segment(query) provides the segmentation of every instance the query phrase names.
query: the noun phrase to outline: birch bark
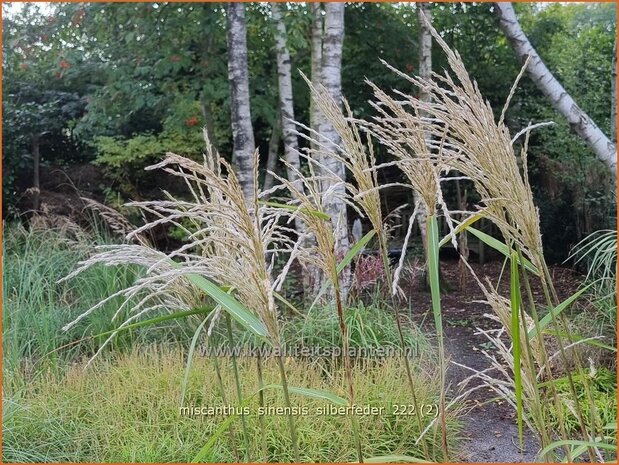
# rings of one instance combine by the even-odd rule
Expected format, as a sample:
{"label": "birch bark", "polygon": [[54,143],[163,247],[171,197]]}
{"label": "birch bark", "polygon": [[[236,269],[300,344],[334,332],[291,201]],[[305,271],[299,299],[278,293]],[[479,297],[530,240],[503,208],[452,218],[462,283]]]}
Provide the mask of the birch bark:
{"label": "birch bark", "polygon": [[[332,98],[341,105],[342,96],[341,85],[341,75],[342,53],[344,34],[344,12],[345,4],[341,2],[326,2],[325,7],[325,18],[322,51],[321,81]],[[347,214],[346,205],[341,198],[345,195],[345,188],[343,184],[337,184],[327,181],[321,185],[323,192],[333,192],[327,202],[326,209],[331,218],[336,236],[336,253],[341,260],[349,249]],[[319,117],[318,128],[321,143],[325,144],[332,151],[336,152],[340,143],[340,138],[334,127],[324,117]],[[343,180],[346,179],[345,167],[341,162],[332,157],[324,157],[320,160],[325,166]],[[341,287],[343,295],[346,295],[350,282],[350,270],[344,270],[341,276]]]}
{"label": "birch bark", "polygon": [[[432,21],[431,16],[431,6],[427,3],[417,3],[417,12],[419,32],[418,43],[419,41],[419,66],[418,75],[424,79],[429,79],[432,71],[432,37],[429,25]],[[420,196],[415,190],[413,193],[415,204],[419,203],[417,219],[423,244],[424,251],[427,250],[426,228],[427,210],[425,205],[420,200]],[[428,92],[421,89],[419,91],[419,99],[427,103],[431,98]],[[431,136],[427,133],[425,136],[426,141],[426,145],[429,145]],[[425,15],[427,22],[423,19]],[[420,114],[423,117],[428,115]]]}
{"label": "birch bark", "polygon": [[[322,58],[323,36],[324,23],[322,13],[321,2],[314,2],[309,4],[312,19],[311,28],[311,81],[315,89],[322,83]],[[320,113],[312,100],[310,103],[310,127],[317,132],[320,121]],[[313,143],[312,148],[316,149]]]}
{"label": "birch bark", "polygon": [[616,146],[601,130],[595,123],[576,103],[559,82],[552,74],[531,44],[518,22],[511,2],[499,2],[495,4],[500,26],[519,59],[524,63],[528,56],[531,56],[527,69],[528,74],[542,92],[550,101],[555,110],[568,120],[570,126],[589,146],[594,152],[599,160],[606,164],[611,173],[616,177],[616,169],[617,159]]}
{"label": "birch bark", "polygon": [[230,99],[233,140],[233,155],[232,159],[237,171],[238,178],[246,198],[251,198],[254,194],[253,169],[253,158],[255,147],[253,130],[251,120],[248,67],[247,60],[247,38],[244,3],[229,2],[226,8],[227,17],[228,73],[230,88]]}
{"label": "birch bark", "polygon": [[280,118],[277,116],[273,124],[271,136],[269,140],[268,152],[266,170],[263,187],[263,190],[268,190],[272,188],[274,184],[274,178],[271,173],[276,171],[278,159],[281,136],[281,129]]}
{"label": "birch bark", "polygon": [[[300,169],[300,164],[298,139],[295,131],[292,80],[291,60],[286,41],[287,34],[282,12],[282,4],[273,2],[271,5],[272,17],[276,27],[276,32],[275,37],[277,61],[279,98],[281,119],[281,125],[284,144],[284,152],[286,161],[294,168]],[[294,183],[298,179],[295,173],[292,169],[288,169],[287,173],[287,177],[289,181]]]}

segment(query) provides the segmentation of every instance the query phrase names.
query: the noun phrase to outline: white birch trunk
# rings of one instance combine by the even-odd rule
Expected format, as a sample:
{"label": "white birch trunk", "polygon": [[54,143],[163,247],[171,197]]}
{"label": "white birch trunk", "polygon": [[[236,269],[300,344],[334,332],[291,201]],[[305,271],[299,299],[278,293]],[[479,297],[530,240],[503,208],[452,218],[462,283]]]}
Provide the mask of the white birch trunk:
{"label": "white birch trunk", "polygon": [[[314,2],[309,4],[312,19],[311,32],[311,81],[314,88],[318,88],[322,81],[322,58],[323,32],[324,24],[322,14],[321,2]],[[310,103],[310,127],[317,132],[320,121],[320,113],[317,107],[312,100]],[[311,146],[315,149],[317,147]]]}
{"label": "white birch trunk", "polygon": [[246,27],[244,3],[229,2],[226,7],[228,32],[227,36],[228,54],[228,75],[230,86],[230,99],[233,140],[233,161],[236,166],[238,177],[245,196],[248,200],[254,196],[253,167],[253,158],[255,147],[250,108],[249,78],[248,73]]}
{"label": "white birch trunk", "polygon": [[[321,77],[322,83],[332,98],[341,105],[342,98],[341,81],[341,69],[344,32],[344,12],[345,4],[341,2],[326,2],[325,7],[325,27],[322,52],[322,70]],[[324,193],[330,189],[334,194],[326,206],[327,212],[331,217],[336,237],[336,253],[340,261],[347,252],[349,248],[348,230],[346,205],[341,199],[345,194],[345,187],[341,184],[335,187],[328,181],[321,186]],[[318,126],[321,143],[326,143],[332,151],[337,151],[337,146],[340,142],[340,138],[333,125],[320,116]],[[342,179],[346,179],[345,167],[341,162],[332,157],[323,157],[321,161],[324,165]],[[341,275],[341,287],[343,295],[346,296],[350,283],[350,270],[345,270]]]}
{"label": "white birch trunk", "polygon": [[[295,119],[293,101],[292,74],[290,55],[286,43],[287,32],[281,9],[281,3],[271,3],[272,17],[275,23],[276,29],[275,37],[277,61],[279,98],[281,118],[281,126],[283,135],[285,159],[293,168],[300,169],[300,164],[298,139],[295,133]],[[293,183],[298,180],[295,173],[292,169],[288,169],[287,174],[288,180]]]}
{"label": "white birch trunk", "polygon": [[[275,37],[278,73],[278,83],[281,123],[284,145],[285,158],[290,166],[300,170],[301,166],[298,139],[296,134],[292,80],[291,58],[286,44],[287,32],[282,13],[281,3],[271,2],[272,17],[275,23],[276,29]],[[303,192],[303,185],[298,179],[296,172],[292,168],[287,168],[287,177],[290,182],[295,183],[299,189]],[[302,276],[304,288],[309,290],[312,286],[311,282],[312,278],[308,270],[303,269]],[[306,232],[306,226],[298,216],[295,220],[295,229],[300,236]]]}
{"label": "white birch trunk", "polygon": [[511,3],[507,2],[495,3],[500,26],[522,63],[524,63],[530,54],[531,58],[527,67],[527,72],[537,86],[550,101],[555,110],[567,119],[570,126],[589,146],[594,152],[599,160],[606,164],[616,178],[616,163],[617,157],[616,146],[599,128],[591,119],[576,103],[552,74],[546,66],[529,41],[519,24]]}
{"label": "white birch trunk", "polygon": [[[419,41],[419,64],[418,75],[424,79],[430,79],[432,70],[432,37],[429,25],[432,21],[431,16],[431,7],[429,3],[417,3],[417,12],[419,32],[418,43]],[[415,191],[412,192],[416,205],[419,201],[419,206],[417,215],[417,219],[423,244],[424,254],[427,249],[427,236],[426,229],[427,209],[424,203],[420,201],[420,195]],[[419,100],[427,102],[431,99],[430,94],[422,89],[419,89]],[[429,133],[425,135],[427,145],[431,142]],[[427,20],[429,22],[424,21],[424,15]],[[428,115],[420,114],[423,117]]]}
{"label": "white birch trunk", "polygon": [[276,171],[279,152],[279,146],[281,138],[281,130],[280,119],[276,117],[276,119],[273,125],[271,136],[269,141],[267,161],[265,177],[263,186],[263,190],[268,190],[272,188],[274,184],[274,178],[271,173]]}

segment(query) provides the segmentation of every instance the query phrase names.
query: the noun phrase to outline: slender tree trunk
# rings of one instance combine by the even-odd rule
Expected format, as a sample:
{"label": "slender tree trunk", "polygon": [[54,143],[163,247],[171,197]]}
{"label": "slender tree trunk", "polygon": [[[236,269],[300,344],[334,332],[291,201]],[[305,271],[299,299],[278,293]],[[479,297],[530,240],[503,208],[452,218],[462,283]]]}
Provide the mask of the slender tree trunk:
{"label": "slender tree trunk", "polygon": [[[312,17],[311,36],[311,80],[312,84],[316,89],[322,82],[322,47],[324,23],[322,13],[321,2],[313,2],[309,4]],[[320,121],[320,113],[317,107],[312,100],[310,103],[310,127],[317,132]],[[315,149],[317,147],[311,147]]]}
{"label": "slender tree trunk", "polygon": [[[430,79],[432,71],[432,35],[430,30],[432,22],[431,7],[431,3],[417,3],[417,15],[419,31],[419,66],[418,75],[424,79]],[[423,202],[419,202],[417,217],[424,252],[427,251],[427,234],[426,230],[427,218],[427,211],[426,206]],[[419,99],[425,102],[429,102],[431,98],[430,94],[423,89],[419,89]],[[439,277],[442,290],[446,290],[448,287],[444,279],[439,262]],[[426,270],[424,277],[424,286],[429,292],[430,288],[430,277]],[[425,133],[426,146],[429,147],[432,141],[430,133]],[[413,191],[414,200],[416,204],[420,198],[417,192]],[[420,116],[427,117],[428,115],[422,112]]]}
{"label": "slender tree trunk", "polygon": [[[293,168],[300,169],[300,164],[298,139],[295,131],[292,81],[291,58],[286,43],[287,32],[281,9],[281,3],[271,3],[272,16],[276,26],[276,32],[275,37],[277,57],[279,97],[281,118],[281,125],[284,143],[284,151],[286,160]],[[293,183],[297,180],[297,176],[292,169],[288,169],[287,174],[288,180]]]}
{"label": "slender tree trunk", "polygon": [[263,187],[265,191],[273,187],[274,183],[274,178],[271,172],[275,172],[277,165],[279,151],[279,147],[281,139],[281,127],[280,118],[276,117],[272,130],[271,136],[269,142],[266,172]]}
{"label": "slender tree trunk", "polygon": [[[469,253],[467,232],[464,229],[458,236],[458,245],[460,260],[459,258],[458,271],[459,290],[464,292],[466,297],[466,279],[468,275],[468,269],[466,265],[469,259]],[[467,211],[467,192],[466,188],[462,193],[460,182],[460,180],[456,180],[457,202],[458,210],[463,211]],[[460,220],[463,221],[467,218],[463,212],[460,216]]]}
{"label": "slender tree trunk", "polygon": [[[214,150],[217,150],[217,142],[215,134],[215,125],[211,102],[209,101],[207,93],[203,90],[200,95],[200,103],[205,124],[204,129],[209,140],[209,143]],[[214,36],[215,35],[209,34],[203,44],[202,55],[202,60],[207,63],[211,58],[213,54]],[[204,6],[202,20],[206,22],[213,17],[214,12],[211,4],[205,3]],[[202,79],[206,82],[210,79],[212,74],[211,67],[202,67]]]}
{"label": "slender tree trunk", "polygon": [[228,54],[228,74],[230,85],[230,97],[233,140],[233,162],[236,166],[240,183],[246,198],[251,198],[254,193],[253,170],[253,158],[255,147],[254,136],[251,121],[249,83],[247,56],[247,49],[245,11],[243,3],[229,2],[226,7],[228,32],[227,36]]}
{"label": "slender tree trunk", "polygon": [[615,177],[617,160],[616,146],[599,128],[583,110],[579,108],[577,104],[548,69],[529,41],[519,24],[511,3],[507,2],[495,3],[500,26],[519,59],[524,63],[530,54],[531,58],[527,67],[527,71],[537,86],[550,101],[555,110],[567,119],[570,126],[589,146],[594,152],[599,160],[605,163]]}
{"label": "slender tree trunk", "polygon": [[33,160],[33,210],[38,211],[40,207],[40,134],[32,134],[31,139],[31,149]]}
{"label": "slender tree trunk", "polygon": [[[271,2],[272,16],[276,26],[276,32],[275,37],[277,58],[279,99],[285,158],[290,166],[287,170],[287,177],[289,181],[296,184],[297,188],[303,191],[303,186],[293,168],[300,170],[301,166],[298,139],[296,134],[292,80],[292,69],[290,55],[286,43],[287,33],[280,3]],[[306,232],[306,226],[298,216],[295,220],[295,229],[300,236]],[[302,281],[309,291],[311,287],[311,276],[308,270],[302,269]]]}
{"label": "slender tree trunk", "polygon": [[217,142],[215,138],[215,132],[214,121],[210,104],[206,102],[204,94],[201,99],[201,106],[203,117],[205,121],[205,130],[211,146],[216,150],[217,148]]}
{"label": "slender tree trunk", "polygon": [[[325,27],[322,52],[322,71],[321,75],[322,83],[333,99],[340,104],[342,99],[341,82],[341,74],[342,52],[344,33],[344,12],[345,4],[341,2],[326,2],[325,7]],[[349,248],[348,230],[346,205],[341,199],[345,194],[345,187],[340,184],[334,188],[331,181],[325,181],[321,187],[324,192],[332,188],[335,194],[326,206],[327,214],[331,217],[336,237],[336,254],[340,260],[344,257]],[[321,116],[318,125],[321,143],[331,146],[330,150],[337,151],[337,146],[340,142],[339,136],[333,125]],[[344,164],[332,157],[322,157],[321,162],[330,170],[343,180],[347,179]],[[350,284],[350,269],[345,269],[341,275],[341,289],[343,296],[347,295]]]}
{"label": "slender tree trunk", "polygon": [[[431,7],[429,3],[417,3],[417,10],[419,33],[418,41],[419,43],[419,68],[418,73],[421,78],[425,79],[429,79],[432,71],[432,37],[429,25],[431,22]],[[427,212],[426,207],[423,202],[419,202],[417,218],[423,245],[423,251],[427,250],[427,243],[426,224]],[[430,94],[423,89],[419,89],[419,99],[427,103],[431,98]],[[413,196],[416,204],[420,199],[419,194],[413,190]],[[430,143],[431,134],[426,134],[426,146]],[[424,117],[428,115],[421,114],[420,116]],[[423,19],[424,15],[428,22]]]}
{"label": "slender tree trunk", "polygon": [[612,142],[616,145],[617,139],[617,40],[615,39],[613,50],[612,69],[611,94],[611,138]]}
{"label": "slender tree trunk", "polygon": [[[311,80],[312,84],[316,89],[322,82],[322,53],[324,25],[323,15],[323,11],[321,2],[310,2],[308,6],[312,20],[311,25]],[[303,269],[303,287],[305,296],[311,296],[316,294],[323,280],[320,269],[314,266],[309,265]],[[310,126],[312,130],[319,132],[319,126],[321,119],[321,115],[312,98],[310,100]],[[312,141],[310,149],[317,150],[316,145]],[[308,238],[308,241],[314,241],[314,238]]]}

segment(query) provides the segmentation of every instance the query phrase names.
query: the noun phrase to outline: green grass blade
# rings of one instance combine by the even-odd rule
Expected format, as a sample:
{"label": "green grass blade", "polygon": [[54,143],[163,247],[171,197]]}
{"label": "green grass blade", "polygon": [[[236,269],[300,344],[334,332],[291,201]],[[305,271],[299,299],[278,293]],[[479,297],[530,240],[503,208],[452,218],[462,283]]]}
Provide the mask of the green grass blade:
{"label": "green grass blade", "polygon": [[541,457],[553,450],[560,447],[566,446],[573,446],[578,447],[583,446],[586,448],[592,447],[614,451],[617,451],[617,445],[610,444],[603,442],[590,441],[576,440],[560,440],[554,442],[543,448],[539,455]]}
{"label": "green grass blade", "polygon": [[433,216],[428,219],[428,229],[427,233],[428,237],[428,270],[430,281],[432,303],[434,318],[437,332],[442,339],[442,314],[440,302],[439,258],[438,255],[439,250],[438,245],[438,227],[436,217]]}
{"label": "green grass blade", "polygon": [[134,323],[112,330],[104,332],[91,336],[85,339],[90,339],[99,337],[108,336],[115,333],[119,333],[130,330],[146,326],[157,324],[162,322],[180,318],[183,318],[188,316],[201,314],[213,311],[213,308],[202,308],[169,314],[143,321]]}
{"label": "green grass blade", "polygon": [[[479,213],[470,216],[465,220],[458,224],[456,228],[454,228],[453,234],[454,236],[460,233],[482,218],[483,218],[483,214]],[[439,248],[442,247],[451,241],[452,234],[450,233],[443,238],[439,243]]]}
{"label": "green grass blade", "polygon": [[[470,226],[466,226],[466,230],[475,236],[480,240],[490,247],[496,250],[508,258],[511,258],[512,251],[506,244],[495,238],[489,235]],[[523,257],[522,262],[523,266],[529,271],[533,273],[538,276],[540,275],[539,270],[527,259]]]}
{"label": "green grass blade", "polygon": [[120,333],[134,329],[156,324],[165,321],[186,317],[188,316],[201,314],[214,311],[210,308],[203,307],[201,308],[165,315],[147,320],[130,324],[122,327],[100,333],[90,336],[88,336],[61,346],[47,353],[46,356],[66,348],[71,347],[82,342],[91,340],[100,337],[108,336]]}
{"label": "green grass blade", "polygon": [[297,211],[326,221],[330,221],[330,216],[321,211],[309,209],[292,205],[285,204],[269,201],[259,201],[259,203],[268,206],[284,209],[295,212]]}
{"label": "green grass blade", "polygon": [[362,251],[369,241],[373,238],[376,233],[375,230],[371,230],[365,235],[348,251],[344,257],[337,266],[337,272],[338,274],[342,272],[344,268],[351,264],[352,261],[355,256]]}
{"label": "green grass blade", "polygon": [[[613,352],[617,352],[617,347],[605,344],[597,339],[593,339],[585,338],[576,334],[570,334],[571,338],[576,342],[580,342],[581,341],[585,344],[604,349]],[[546,334],[557,337],[567,338],[567,334],[564,332],[559,332],[552,330],[548,330],[544,333]]]}
{"label": "green grass blade", "polygon": [[[577,447],[576,447],[571,450],[571,459],[573,460],[577,458],[589,450],[587,445],[581,445]],[[568,463],[568,457],[565,457],[562,461],[562,463]]]}
{"label": "green grass blade", "polygon": [[249,330],[259,337],[266,339],[268,335],[267,327],[253,314],[248,310],[237,300],[218,286],[212,282],[200,275],[194,274],[187,274],[186,277],[214,300],[234,319],[245,328]]}
{"label": "green grass blade", "polygon": [[302,314],[290,301],[285,298],[279,293],[274,291],[273,294],[275,299],[279,301],[291,310],[296,314],[298,315],[302,315]]}
{"label": "green grass blade", "polygon": [[[577,447],[572,450],[572,458],[576,458],[585,453],[590,445],[588,444],[584,444]],[[614,423],[610,423],[603,427],[603,429],[607,430],[611,430],[616,432],[617,428],[617,424],[616,422]],[[562,461],[565,462],[567,461],[567,458]]]}
{"label": "green grass blade", "polygon": [[[435,463],[430,461],[410,456],[404,455],[386,455],[384,456],[377,456],[368,458],[364,458],[364,463]],[[360,463],[358,462],[350,462],[353,463]]]}
{"label": "green grass blade", "polygon": [[[232,414],[223,421],[192,460],[191,463],[198,463],[209,457],[215,444],[239,415]],[[287,389],[291,392],[315,399],[329,401],[337,405],[346,406],[347,400],[328,392],[312,389],[290,387]],[[260,390],[245,398],[240,407],[248,405],[250,400],[262,390],[269,389],[284,389],[281,385],[275,384],[271,384],[265,386]]]}
{"label": "green grass blade", "polygon": [[230,415],[223,421],[217,429],[211,436],[207,442],[198,453],[192,460],[191,463],[197,463],[201,462],[205,458],[210,456],[213,447],[217,441],[221,436],[229,427],[233,421],[237,419],[237,415]]}
{"label": "green grass blade", "polygon": [[[204,460],[205,458],[210,457],[213,447],[219,439],[236,419],[240,416],[235,413],[232,413],[221,423],[209,439],[192,460],[191,463],[198,463]],[[240,410],[249,404],[250,399],[258,393],[255,393],[248,397],[240,404],[241,408],[235,410]]]}
{"label": "green grass blade", "polygon": [[442,317],[440,288],[438,223],[435,215],[432,215],[427,218],[427,264],[430,286],[433,312],[439,346],[440,382],[439,415],[441,427],[441,447],[443,454],[443,461],[449,462],[449,457],[447,439],[447,428],[445,414],[445,374],[447,369],[445,365],[445,355],[443,335]]}
{"label": "green grass blade", "polygon": [[519,318],[521,303],[518,256],[516,252],[512,252],[510,261],[511,263],[510,289],[511,317],[511,330],[513,349],[513,364],[517,417],[518,431],[520,448],[523,449],[523,395],[521,365],[521,354],[520,323]]}
{"label": "green grass blade", "polygon": [[[210,315],[203,320],[196,330],[193,336],[187,356],[187,360],[181,385],[181,396],[180,405],[183,406],[184,404],[185,395],[188,382],[189,375],[194,353],[198,338],[208,320],[209,320]],[[213,310],[216,311],[217,307]]]}
{"label": "green grass blade", "polygon": [[[351,263],[353,259],[367,244],[373,237],[376,233],[376,230],[371,230],[356,243],[347,253],[341,261],[337,266],[336,270],[338,274],[347,266]],[[308,314],[312,310],[319,300],[329,287],[330,283],[327,279],[323,284],[314,300],[308,310]]]}
{"label": "green grass blade", "polygon": [[[555,307],[552,312],[550,312],[542,318],[539,322],[539,328],[541,332],[552,322],[553,313],[555,317],[561,314],[565,310],[576,300],[590,287],[595,283],[590,283],[590,284],[581,289],[565,300]],[[537,336],[537,329],[533,327],[529,333],[529,338],[533,338]]]}

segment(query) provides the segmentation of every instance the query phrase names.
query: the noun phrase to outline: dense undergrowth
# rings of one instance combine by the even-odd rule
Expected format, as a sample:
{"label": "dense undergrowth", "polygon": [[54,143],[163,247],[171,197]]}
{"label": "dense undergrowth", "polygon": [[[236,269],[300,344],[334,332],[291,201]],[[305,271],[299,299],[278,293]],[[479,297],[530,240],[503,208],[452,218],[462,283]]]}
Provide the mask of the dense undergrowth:
{"label": "dense undergrowth", "polygon": [[[178,320],[153,328],[125,332],[117,337],[109,348],[88,370],[83,365],[105,338],[88,338],[119,326],[110,319],[120,303],[112,301],[74,333],[67,334],[60,328],[90,305],[131,283],[139,272],[131,267],[94,267],[73,283],[57,283],[81,260],[91,254],[95,245],[112,242],[111,236],[79,230],[78,235],[43,229],[34,230],[13,224],[4,227],[3,348],[3,461],[8,462],[119,462],[190,461],[226,418],[223,414],[208,416],[183,414],[179,407],[221,407],[237,405],[231,394],[235,390],[230,358],[219,357],[219,367],[225,388],[223,398],[212,359],[199,348],[194,354],[182,405],[181,390],[191,337],[199,321]],[[412,421],[409,396],[401,387],[404,369],[400,360],[389,356],[356,360],[357,405],[388,408],[385,414],[361,416],[364,451],[367,456],[395,454],[422,455],[420,445],[415,443],[420,434],[417,423]],[[350,424],[343,415],[308,415],[298,415],[299,441],[304,460],[335,461],[354,461]],[[347,312],[353,348],[398,347],[398,338],[390,308],[361,304]],[[332,308],[316,306],[307,319],[293,316],[284,327],[285,339],[290,347],[321,347],[327,349],[341,346],[341,334]],[[424,426],[433,421],[439,388],[432,344],[411,322],[406,341],[415,360],[415,379],[419,402],[430,407]],[[290,384],[343,394],[346,390],[342,366],[327,356],[323,360],[312,357],[305,360],[290,358],[285,362]],[[286,439],[286,416],[266,415],[266,457],[261,443],[250,445],[255,460],[294,461]],[[206,460],[213,461],[235,461],[245,455],[243,441],[231,441],[226,432]],[[245,393],[254,393],[257,388],[254,357],[237,359]],[[256,395],[247,406],[252,410],[247,423],[252,439],[261,442]],[[298,395],[293,398],[293,406],[313,412],[329,403]],[[263,365],[264,384],[277,384],[277,364],[267,360]],[[265,405],[283,406],[282,393],[278,389],[265,392]],[[454,432],[450,442],[458,440],[458,407],[449,412],[449,423]],[[393,405],[406,406],[405,414],[393,414]],[[243,347],[242,331],[235,327],[239,347]],[[434,436],[432,454],[441,449]]]}
{"label": "dense undergrowth", "polygon": [[[5,392],[3,445],[4,461],[65,462],[189,462],[227,417],[223,412],[207,416],[180,413],[180,393],[185,353],[143,347],[132,352],[99,361],[86,371],[79,365],[68,368],[62,376],[46,374],[21,389],[9,389]],[[305,460],[348,462],[354,460],[355,451],[350,441],[351,431],[345,416],[336,414],[317,415],[318,409],[328,406],[327,402],[294,395],[293,407],[307,409],[308,415],[298,415],[299,444]],[[369,456],[396,453],[421,454],[420,446],[415,444],[419,431],[409,415],[384,414],[361,416],[364,451]],[[403,367],[398,360],[392,358],[374,363],[365,363],[362,370],[355,371],[358,405],[379,407],[410,404],[405,391],[401,389]],[[265,414],[267,436],[263,441],[259,427],[257,397],[249,402],[248,426],[252,440],[250,447],[253,460],[289,462],[294,461],[288,442],[285,415]],[[235,404],[222,399],[211,359],[199,357],[192,364],[184,406],[219,408]],[[290,359],[286,366],[291,384],[345,393],[345,381],[342,370],[325,371],[317,364]],[[225,433],[207,460],[217,462],[242,460],[245,452],[242,440],[236,446]],[[436,403],[437,378],[421,372],[416,377],[420,398],[427,406]],[[239,364],[245,391],[254,392],[257,388],[253,359],[243,359]],[[266,384],[277,382],[277,365],[269,362],[262,368]],[[283,402],[281,391],[273,390],[265,393],[265,405],[282,406]],[[228,393],[234,392],[234,380],[230,369],[222,369],[223,381]],[[451,426],[455,429],[455,411],[450,416]],[[230,361],[222,358],[219,363],[228,368]],[[234,427],[237,436],[241,434],[237,423]]]}

